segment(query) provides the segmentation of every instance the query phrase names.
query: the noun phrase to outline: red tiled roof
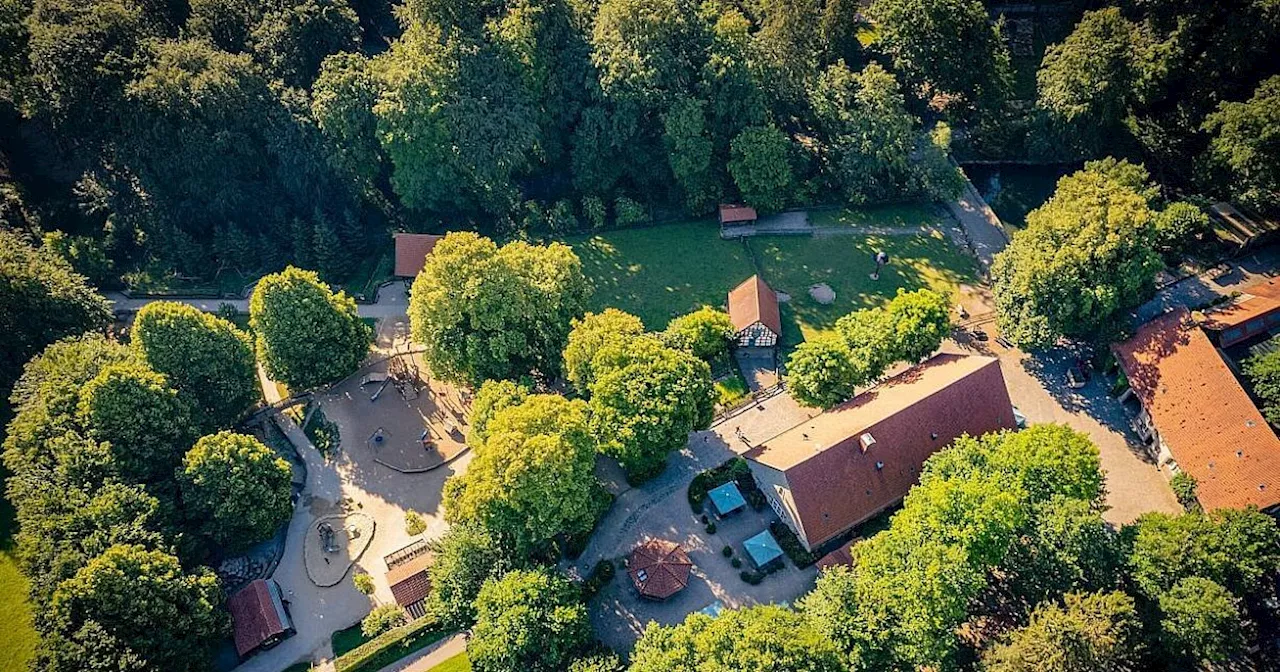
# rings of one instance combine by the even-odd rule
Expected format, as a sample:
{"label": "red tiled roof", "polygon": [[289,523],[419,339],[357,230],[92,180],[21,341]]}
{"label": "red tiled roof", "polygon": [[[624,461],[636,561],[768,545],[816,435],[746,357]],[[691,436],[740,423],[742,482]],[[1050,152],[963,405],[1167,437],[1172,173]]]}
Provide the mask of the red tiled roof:
{"label": "red tiled roof", "polygon": [[745,205],[729,204],[721,204],[719,207],[719,220],[721,224],[725,224],[755,221],[757,218],[757,213],[755,209]]}
{"label": "red tiled roof", "polygon": [[423,268],[427,256],[443,236],[427,234],[403,233],[394,233],[395,254],[394,274],[398,277],[416,277]]}
{"label": "red tiled roof", "polygon": [[1204,509],[1241,508],[1251,504],[1263,509],[1280,504],[1280,441],[1203,331],[1190,322],[1187,309],[1174,310],[1143,325],[1131,340],[1112,346],[1134,391],[1155,425],[1161,442],[1167,447],[1180,469],[1198,480],[1197,495]]}
{"label": "red tiled roof", "polygon": [[242,657],[256,649],[271,638],[288,631],[273,600],[269,586],[265,580],[260,579],[252,582],[237,592],[228,599],[227,606],[233,620],[235,645],[238,652]]}
{"label": "red tiled roof", "polygon": [[426,598],[432,589],[428,571],[434,562],[434,553],[423,553],[390,569],[386,575],[387,580],[396,603],[406,608]]}
{"label": "red tiled roof", "polygon": [[782,328],[777,295],[758,275],[754,275],[728,293],[728,311],[736,333],[758,322],[762,323],[776,335],[781,336]]}
{"label": "red tiled roof", "polygon": [[1206,316],[1205,329],[1220,330],[1228,329],[1244,324],[1250,320],[1280,311],[1280,284],[1275,281],[1267,281],[1244,288],[1241,295],[1234,301],[1209,312]]}
{"label": "red tiled roof", "polygon": [[666,540],[653,539],[643,543],[632,552],[628,564],[628,573],[641,596],[656,599],[667,599],[687,586],[692,563],[685,551],[677,544]]}
{"label": "red tiled roof", "polygon": [[[900,500],[917,481],[921,467],[929,456],[966,434],[975,436],[1016,426],[1009,394],[997,358],[940,354],[874,388],[767,441],[747,452],[745,457],[784,473],[808,546],[818,546]],[[869,433],[874,442],[864,450],[861,437]]]}
{"label": "red tiled roof", "polygon": [[827,554],[818,560],[814,565],[821,571],[837,566],[853,566],[852,547],[852,542],[840,546],[833,551]]}

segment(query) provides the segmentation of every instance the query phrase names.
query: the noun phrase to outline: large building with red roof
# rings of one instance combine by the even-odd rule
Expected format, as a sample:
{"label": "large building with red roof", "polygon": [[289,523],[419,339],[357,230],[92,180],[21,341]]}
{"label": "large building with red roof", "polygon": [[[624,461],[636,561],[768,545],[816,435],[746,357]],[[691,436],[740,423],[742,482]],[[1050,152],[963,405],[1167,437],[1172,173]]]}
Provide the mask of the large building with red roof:
{"label": "large building with red roof", "polygon": [[1135,423],[1158,463],[1175,473],[1185,472],[1197,480],[1197,497],[1205,510],[1254,506],[1266,510],[1280,506],[1280,441],[1204,330],[1209,329],[1224,335],[1220,327],[1256,320],[1259,314],[1243,317],[1241,303],[1210,314],[1201,326],[1185,308],[1176,309],[1143,325],[1132,339],[1112,347],[1142,408]]}
{"label": "large building with red roof", "polygon": [[792,527],[809,550],[820,547],[903,499],[918,480],[924,461],[962,435],[976,435],[1016,428],[1013,408],[997,358],[941,353],[845,403],[816,416],[756,446],[745,454],[754,476],[775,512]]}

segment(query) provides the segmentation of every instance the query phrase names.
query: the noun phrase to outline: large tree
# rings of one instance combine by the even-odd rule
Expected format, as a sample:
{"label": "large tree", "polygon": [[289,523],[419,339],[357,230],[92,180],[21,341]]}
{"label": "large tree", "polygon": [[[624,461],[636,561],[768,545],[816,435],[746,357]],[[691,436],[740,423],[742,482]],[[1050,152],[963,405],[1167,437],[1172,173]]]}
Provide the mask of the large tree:
{"label": "large tree", "polygon": [[590,531],[600,512],[600,486],[594,475],[594,448],[587,426],[586,403],[546,394],[532,395],[518,405],[499,410],[487,424],[485,442],[472,447],[475,455],[466,472],[449,480],[445,487],[445,518],[451,523],[474,523],[487,531],[521,557],[562,534],[580,534]]}
{"label": "large tree", "polygon": [[1270,422],[1280,422],[1280,351],[1271,351],[1250,358],[1244,362],[1244,372],[1252,384],[1254,391],[1263,403],[1261,410]]}
{"label": "large tree", "polygon": [[858,386],[870,381],[870,373],[864,359],[855,356],[843,338],[835,333],[808,340],[796,347],[787,361],[787,381],[788,389],[798,402],[805,406],[830,408],[852,397]]}
{"label": "large tree", "polygon": [[121,472],[128,478],[143,482],[168,478],[193,437],[190,407],[185,399],[170,387],[166,378],[142,365],[121,363],[107,366],[85,384],[80,393],[79,414],[82,424],[92,438],[109,443]]}
{"label": "large tree", "polygon": [[132,331],[132,342],[154,370],[165,375],[171,384],[193,403],[197,412],[194,423],[209,430],[233,425],[259,396],[252,338],[230,322],[185,304],[160,301],[145,305],[136,315]]}
{"label": "large tree", "polygon": [[10,387],[19,376],[23,364],[47,345],[62,338],[105,327],[111,320],[109,305],[63,258],[47,248],[36,248],[17,233],[0,228],[0,331],[6,335],[6,343],[0,358],[0,396],[7,397]]}
{"label": "large tree", "polygon": [[689,432],[708,427],[714,408],[714,389],[708,364],[686,352],[665,346],[655,336],[638,336],[628,340],[608,343],[591,360],[595,379],[590,386],[590,426],[600,451],[617,459],[633,480],[642,480],[657,474],[665,465],[666,455],[687,443]]}
{"label": "large tree", "polygon": [[1071,149],[1078,153],[1092,152],[1122,129],[1122,124],[1129,111],[1129,104],[1136,98],[1139,75],[1139,34],[1137,26],[1125,18],[1117,6],[1086,13],[1069,37],[1062,43],[1048,47],[1038,74],[1038,104],[1061,129],[1061,134],[1070,144]]}
{"label": "large tree", "polygon": [[359,319],[355,302],[343,292],[333,293],[314,272],[290,267],[283,271],[263,277],[258,283],[250,300],[251,327],[257,338],[257,354],[268,375],[298,391],[321,386],[341,379],[356,370],[368,352],[372,330]]}
{"label": "large tree", "polygon": [[185,457],[178,478],[187,515],[197,528],[213,541],[231,551],[241,550],[272,536],[292,516],[292,471],[288,463],[254,437],[225,431],[198,440]]}
{"label": "large tree", "polygon": [[409,314],[413,338],[426,347],[425,357],[434,374],[445,379],[476,384],[488,379],[515,378],[532,372],[551,379],[557,374],[572,319],[581,317],[590,291],[579,259],[568,246],[556,243],[543,247],[517,241],[499,248],[490,240],[472,233],[455,232],[447,235],[436,246],[412,287]]}
{"label": "large tree", "polygon": [[1280,155],[1280,76],[1274,76],[1262,82],[1246,102],[1222,102],[1216,112],[1207,118],[1203,128],[1213,136],[1209,154],[1211,161],[1226,173],[1227,177],[1222,183],[1229,194],[1247,205],[1269,213],[1280,212],[1280,169],[1275,158]]}
{"label": "large tree", "polygon": [[1191,512],[1175,516],[1161,513],[1146,513],[1122,531],[1129,545],[1128,569],[1138,590],[1152,599],[1156,599],[1185,578],[1197,576],[1216,581],[1241,598],[1260,594],[1265,578],[1280,570],[1280,528],[1272,518],[1256,510],[1223,509],[1208,514]]}
{"label": "large tree", "polygon": [[107,550],[58,587],[50,604],[53,637],[42,653],[52,670],[165,670],[198,669],[206,665],[218,641],[229,630],[225,613],[221,610],[222,596],[217,577],[205,567],[195,573],[184,572],[177,558],[160,551],[147,550],[139,546],[119,545]]}
{"label": "large tree", "polygon": [[783,607],[769,605],[727,610],[714,618],[701,614],[692,614],[677,626],[650,625],[637,643],[632,656],[630,672],[701,672],[705,670],[768,670],[776,672],[839,672],[847,669],[833,643],[815,632],[799,614]]}
{"label": "large tree", "polygon": [[565,579],[546,570],[517,570],[485,583],[475,600],[476,620],[467,643],[467,657],[477,672],[560,672],[591,641],[591,628],[585,605],[581,602],[579,589]]}
{"label": "large tree", "polygon": [[983,660],[983,668],[991,672],[1126,672],[1146,669],[1142,662],[1141,628],[1132,598],[1121,592],[1089,594],[1072,593],[1065,596],[1065,606],[1047,602],[1036,610],[1027,626],[1011,633],[1007,641],[987,652]]}
{"label": "large tree", "polygon": [[501,542],[482,527],[468,524],[457,524],[451,526],[445,534],[430,543],[435,558],[430,571],[432,588],[426,604],[427,611],[444,626],[461,629],[469,628],[475,621],[475,598],[486,581],[500,576],[515,567],[518,559],[511,557],[509,551]]}
{"label": "large tree", "polygon": [[722,311],[705,305],[700,309],[672,319],[663,333],[663,338],[674,347],[685,349],[695,356],[709,362],[728,352],[730,340],[734,332],[733,326],[729,315]]}
{"label": "large tree", "polygon": [[877,24],[877,46],[890,56],[896,69],[903,74],[912,88],[924,86],[930,95],[958,96],[964,106],[993,110],[1002,103],[1007,95],[1011,76],[1009,54],[997,29],[992,25],[986,8],[977,0],[875,0],[867,10],[868,17]]}
{"label": "large tree", "polygon": [[1240,600],[1215,581],[1199,577],[1189,577],[1181,580],[1159,598],[1161,642],[1175,659],[1195,665],[1201,662],[1224,663],[1244,649],[1246,632],[1240,609]]}
{"label": "large tree", "polygon": [[792,142],[785,132],[771,125],[746,128],[732,139],[728,169],[744,201],[754,208],[768,212],[782,210],[793,198],[794,177],[790,162]]}
{"label": "large tree", "polygon": [[629,340],[644,333],[644,325],[638,317],[614,308],[608,308],[599,313],[588,313],[583,318],[574,320],[567,338],[563,356],[565,377],[580,394],[588,394],[590,386],[597,378],[590,365],[598,352],[610,343]]}
{"label": "large tree", "polygon": [[1108,174],[1114,163],[1090,162],[1082,171],[1061,179],[1051,200],[1027,216],[1027,228],[1016,234],[1008,248],[996,256],[992,269],[998,324],[1003,336],[1024,347],[1046,347],[1062,336],[1092,337],[1112,326],[1122,312],[1137,305],[1152,291],[1156,272],[1163,266],[1155,249],[1154,215],[1145,197]]}

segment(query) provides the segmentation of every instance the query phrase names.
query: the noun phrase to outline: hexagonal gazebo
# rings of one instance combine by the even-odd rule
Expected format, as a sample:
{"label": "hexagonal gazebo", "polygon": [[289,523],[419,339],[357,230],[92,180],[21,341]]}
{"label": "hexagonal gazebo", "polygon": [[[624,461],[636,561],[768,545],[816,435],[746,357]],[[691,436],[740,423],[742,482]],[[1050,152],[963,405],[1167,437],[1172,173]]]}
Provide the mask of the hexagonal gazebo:
{"label": "hexagonal gazebo", "polygon": [[639,545],[633,550],[628,563],[628,573],[641,597],[653,600],[665,600],[687,587],[692,563],[685,551],[677,544],[666,540],[652,539]]}

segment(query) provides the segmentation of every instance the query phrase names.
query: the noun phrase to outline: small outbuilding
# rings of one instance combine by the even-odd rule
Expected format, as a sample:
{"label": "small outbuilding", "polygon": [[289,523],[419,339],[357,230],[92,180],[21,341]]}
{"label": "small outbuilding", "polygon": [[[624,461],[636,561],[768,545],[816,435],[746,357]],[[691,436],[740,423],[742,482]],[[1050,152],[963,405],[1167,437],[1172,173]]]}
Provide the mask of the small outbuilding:
{"label": "small outbuilding", "polygon": [[443,236],[428,234],[406,233],[394,233],[395,254],[394,275],[401,278],[413,279],[420,273],[425,264],[425,260],[435,246]]}
{"label": "small outbuilding", "polygon": [[717,516],[723,517],[746,507],[746,500],[735,482],[731,481],[709,491],[708,495]]}
{"label": "small outbuilding", "polygon": [[721,226],[746,224],[751,223],[756,221],[758,217],[756,210],[749,206],[737,204],[719,204],[719,221]]}
{"label": "small outbuilding", "polygon": [[257,579],[229,597],[227,604],[233,623],[235,648],[240,657],[244,659],[258,652],[272,647],[295,633],[294,626],[288,613],[278,584],[273,580]]}
{"label": "small outbuilding", "polygon": [[396,603],[405,609],[411,618],[417,619],[426,615],[425,602],[430,593],[432,586],[429,575],[429,570],[434,563],[435,557],[425,541],[420,540],[385,557],[388,568],[386,579]]}
{"label": "small outbuilding", "polygon": [[780,563],[783,553],[777,541],[770,531],[767,529],[743,542],[743,548],[757,569],[763,569],[774,563]]}
{"label": "small outbuilding", "polygon": [[665,600],[687,587],[692,564],[686,552],[677,544],[665,540],[653,539],[640,544],[632,553],[628,562],[628,573],[641,597],[653,600]]}
{"label": "small outbuilding", "polygon": [[782,332],[778,295],[758,275],[754,275],[728,293],[727,300],[729,316],[735,331],[734,342],[738,347],[775,347]]}

